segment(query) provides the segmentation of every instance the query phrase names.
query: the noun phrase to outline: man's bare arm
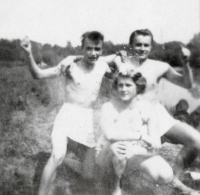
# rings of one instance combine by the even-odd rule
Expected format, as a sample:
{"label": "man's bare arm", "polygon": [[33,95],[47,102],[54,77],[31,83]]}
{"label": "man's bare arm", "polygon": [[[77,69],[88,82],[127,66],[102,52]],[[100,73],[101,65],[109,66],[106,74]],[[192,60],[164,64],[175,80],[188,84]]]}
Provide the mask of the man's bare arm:
{"label": "man's bare arm", "polygon": [[190,66],[189,61],[190,55],[190,51],[187,49],[183,47],[182,46],[183,60],[182,58],[183,66],[183,73],[182,75],[177,72],[171,67],[168,68],[168,70],[165,75],[165,78],[171,82],[182,87],[187,88],[192,88],[193,84],[193,75]]}
{"label": "man's bare arm", "polygon": [[106,56],[101,56],[99,59],[99,60],[104,61],[108,64],[111,69],[115,69],[117,68],[116,64],[117,66],[116,61],[117,57],[121,59],[117,60],[118,61],[120,61],[122,63],[126,61],[127,56],[127,52],[125,50],[121,50],[121,51],[116,52],[116,54],[114,54]]}
{"label": "man's bare arm", "polygon": [[46,69],[40,69],[35,62],[35,61],[32,54],[31,47],[31,43],[27,36],[21,41],[21,45],[24,50],[26,53],[28,57],[30,72],[31,70],[32,76],[36,79],[49,78],[59,76],[63,71],[63,73],[66,71],[70,64],[83,58],[82,56],[69,56],[61,61],[56,67],[54,67]]}
{"label": "man's bare arm", "polygon": [[113,63],[114,59],[118,56],[115,54],[110,54],[112,55],[104,56],[99,57],[99,60],[106,62],[108,64]]}
{"label": "man's bare arm", "polygon": [[29,39],[27,38],[29,37],[25,37],[21,42],[21,47],[23,48],[27,55],[29,63],[28,62],[30,70],[32,74],[32,75],[35,79],[48,78],[52,77],[57,76],[60,74],[60,69],[57,67],[50,68],[48,69],[44,69],[44,70],[39,68],[35,62],[31,49],[31,43]]}

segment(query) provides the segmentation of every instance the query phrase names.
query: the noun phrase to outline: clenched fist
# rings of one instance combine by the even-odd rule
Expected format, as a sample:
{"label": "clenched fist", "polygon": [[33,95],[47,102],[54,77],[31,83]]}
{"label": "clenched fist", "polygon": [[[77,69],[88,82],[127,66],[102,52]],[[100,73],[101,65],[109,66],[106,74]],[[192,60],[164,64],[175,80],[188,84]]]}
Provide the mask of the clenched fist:
{"label": "clenched fist", "polygon": [[187,62],[190,60],[190,56],[191,54],[190,50],[185,47],[181,47],[182,55],[184,61]]}
{"label": "clenched fist", "polygon": [[22,48],[23,48],[26,53],[30,55],[31,53],[31,43],[28,37],[25,37],[25,38],[21,40],[21,44],[20,44]]}

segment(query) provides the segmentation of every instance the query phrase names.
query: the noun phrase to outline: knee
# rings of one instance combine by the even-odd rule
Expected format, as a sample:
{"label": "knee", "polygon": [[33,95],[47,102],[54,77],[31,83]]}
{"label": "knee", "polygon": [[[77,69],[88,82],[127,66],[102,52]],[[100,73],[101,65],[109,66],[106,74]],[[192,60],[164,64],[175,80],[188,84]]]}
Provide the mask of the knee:
{"label": "knee", "polygon": [[159,156],[155,156],[147,160],[143,165],[143,169],[154,181],[154,182],[162,184],[165,183],[165,184],[170,183],[173,179],[173,171],[171,167],[163,158]]}
{"label": "knee", "polygon": [[51,158],[52,162],[58,166],[61,165],[61,164],[63,161],[65,157],[65,154],[63,153],[57,153],[53,152],[51,156]]}
{"label": "knee", "polygon": [[171,182],[172,182],[174,176],[173,171],[171,167],[167,167],[164,169],[160,170],[160,173],[158,175],[158,181],[156,182],[160,183],[164,183],[167,184]]}

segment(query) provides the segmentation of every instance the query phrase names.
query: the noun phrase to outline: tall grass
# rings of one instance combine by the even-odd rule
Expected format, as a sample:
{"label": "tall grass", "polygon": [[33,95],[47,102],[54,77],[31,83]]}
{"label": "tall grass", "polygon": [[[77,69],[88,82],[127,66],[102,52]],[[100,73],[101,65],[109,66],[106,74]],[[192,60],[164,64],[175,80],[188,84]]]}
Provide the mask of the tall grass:
{"label": "tall grass", "polygon": [[[35,162],[32,158],[40,151],[41,151],[44,144],[39,144],[40,142],[44,143],[46,141],[39,141],[39,134],[37,134],[37,126],[40,121],[32,121],[38,118],[45,120],[48,118],[47,111],[43,113],[44,117],[38,110],[44,109],[49,110],[54,101],[51,102],[51,93],[45,79],[40,81],[32,79],[32,78],[27,67],[22,65],[18,66],[13,63],[10,66],[0,65],[0,114],[0,157],[0,194],[6,195],[13,194],[33,194],[32,188],[33,184],[32,183],[33,177],[35,173]],[[41,131],[46,132],[47,125],[46,124]],[[50,151],[50,140],[48,140],[48,146]]]}

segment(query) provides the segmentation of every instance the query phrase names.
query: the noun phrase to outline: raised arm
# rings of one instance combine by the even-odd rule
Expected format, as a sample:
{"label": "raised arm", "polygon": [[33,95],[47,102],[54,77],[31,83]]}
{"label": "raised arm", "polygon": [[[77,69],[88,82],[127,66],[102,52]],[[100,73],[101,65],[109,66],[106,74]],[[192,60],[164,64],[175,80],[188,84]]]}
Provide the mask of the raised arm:
{"label": "raised arm", "polygon": [[189,60],[190,56],[190,52],[187,48],[183,47],[182,48],[182,57],[183,69],[183,73],[182,75],[177,72],[170,66],[169,67],[165,75],[164,75],[166,79],[175,84],[185,88],[192,88],[193,84],[193,75],[190,67]]}
{"label": "raised arm", "polygon": [[32,76],[36,79],[49,78],[58,76],[62,73],[66,73],[64,72],[66,71],[68,66],[75,61],[82,58],[83,57],[77,56],[70,56],[61,61],[56,67],[54,67],[46,69],[42,69],[38,67],[34,60],[31,48],[31,43],[27,36],[21,42],[21,46],[24,50],[27,55],[29,64],[29,66]]}
{"label": "raised arm", "polygon": [[36,79],[48,78],[52,77],[57,76],[60,74],[60,68],[58,67],[48,68],[50,69],[44,69],[44,70],[39,68],[35,62],[35,60],[34,60],[31,48],[31,43],[29,39],[27,38],[29,37],[25,37],[21,42],[21,46],[24,50],[27,55],[29,64],[29,66],[32,76]]}

